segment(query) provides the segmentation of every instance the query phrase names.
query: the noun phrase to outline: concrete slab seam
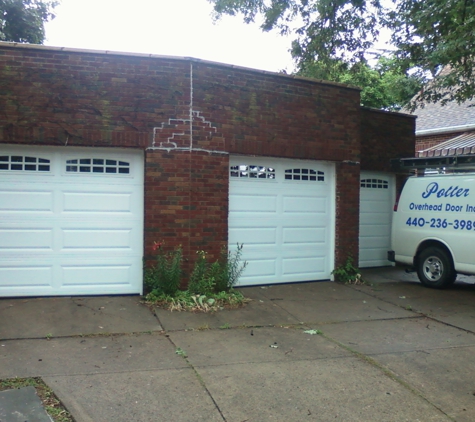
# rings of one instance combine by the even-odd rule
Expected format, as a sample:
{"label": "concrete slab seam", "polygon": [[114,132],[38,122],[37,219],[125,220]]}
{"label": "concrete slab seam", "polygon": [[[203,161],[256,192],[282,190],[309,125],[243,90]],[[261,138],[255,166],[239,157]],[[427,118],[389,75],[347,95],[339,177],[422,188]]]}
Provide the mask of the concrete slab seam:
{"label": "concrete slab seam", "polygon": [[[425,313],[407,309],[407,305],[403,306],[397,303],[388,300],[383,298],[378,297],[362,290],[354,289],[355,290],[373,298],[381,301],[398,307],[413,313],[417,314],[417,316],[411,317],[406,318],[417,318],[424,317],[452,328],[455,328],[470,334],[475,334],[475,332],[446,322],[438,319],[437,318]],[[405,319],[403,318],[394,318],[397,319]]]}
{"label": "concrete slab seam", "polygon": [[370,353],[365,356],[374,356],[395,355],[399,355],[414,352],[419,353],[423,353],[430,354],[426,351],[452,350],[453,349],[475,348],[475,345],[456,345],[458,346],[436,347],[427,347],[423,349],[413,349],[407,350],[393,351],[374,353]]}
{"label": "concrete slab seam", "polygon": [[[185,354],[183,357],[189,368],[193,371],[198,381],[207,394],[210,398],[215,407],[219,413],[222,419],[226,422],[226,418],[225,418],[223,413],[218,404],[207,387],[206,384],[201,376],[194,366],[189,360]],[[174,346],[175,350],[178,350],[177,346],[173,341],[167,334],[166,336],[170,343]]]}
{"label": "concrete slab seam", "polygon": [[112,333],[108,332],[85,334],[63,335],[52,336],[30,337],[0,338],[0,341],[12,341],[35,340],[44,340],[48,341],[56,339],[81,338],[121,337],[125,336],[140,335],[162,335],[166,332],[162,329],[158,330],[139,331],[133,332],[122,332]]}
{"label": "concrete slab seam", "polygon": [[349,352],[363,361],[380,370],[387,377],[400,385],[411,393],[419,397],[431,406],[436,409],[452,421],[456,422],[456,420],[449,415],[438,406],[426,397],[424,396],[422,392],[418,390],[407,382],[402,379],[395,373],[389,369],[385,367],[369,356],[359,352],[351,348],[327,335],[326,336],[323,332],[318,335],[320,335],[329,341]]}

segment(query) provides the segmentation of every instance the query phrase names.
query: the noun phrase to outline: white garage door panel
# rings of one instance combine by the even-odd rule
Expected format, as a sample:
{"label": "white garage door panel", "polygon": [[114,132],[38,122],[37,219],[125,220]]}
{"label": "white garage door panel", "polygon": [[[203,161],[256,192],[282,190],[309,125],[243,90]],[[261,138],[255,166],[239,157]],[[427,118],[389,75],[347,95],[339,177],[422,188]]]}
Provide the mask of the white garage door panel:
{"label": "white garage door panel", "polygon": [[297,279],[301,276],[307,277],[312,276],[316,273],[322,273],[324,272],[319,270],[324,267],[324,263],[325,257],[317,258],[313,256],[306,258],[284,258],[283,263],[282,274],[287,277],[289,277],[289,281],[293,281]]}
{"label": "white garage door panel", "polygon": [[24,190],[20,187],[21,190],[0,190],[0,217],[5,211],[12,212],[10,211],[23,212],[53,212],[53,191],[29,191],[30,185],[24,185]]}
{"label": "white garage door panel", "polygon": [[387,252],[390,248],[390,241],[392,210],[395,196],[394,183],[394,176],[386,173],[370,172],[361,172],[360,207],[359,267],[367,267],[386,266],[391,264],[387,259]]}
{"label": "white garage door panel", "polygon": [[[230,200],[229,206],[237,216],[241,213],[247,215],[250,213],[255,213],[262,217],[262,214],[268,213],[272,215],[276,213],[277,196],[271,195],[264,195],[257,193],[254,195],[249,195],[246,193],[241,193],[238,191]],[[258,207],[255,205],[259,203]]]}
{"label": "white garage door panel", "polygon": [[331,275],[334,245],[334,172],[333,165],[322,162],[276,159],[257,157],[231,157],[230,172],[229,249],[234,251],[237,243],[244,244],[242,259],[249,263],[240,280],[240,285],[252,285],[329,279]]}
{"label": "white garage door panel", "polygon": [[33,286],[37,286],[46,289],[51,289],[50,285],[53,273],[53,265],[38,265],[26,264],[19,262],[10,262],[12,263],[5,262],[0,268],[0,291],[8,292],[12,289],[19,288],[23,288]]}
{"label": "white garage door panel", "polygon": [[247,227],[235,228],[229,231],[230,236],[234,239],[242,239],[241,244],[245,242],[247,246],[254,245],[274,245],[276,241],[277,237],[277,231],[275,227],[257,227]]}
{"label": "white garage door panel", "polygon": [[[28,147],[1,146],[0,151],[0,296],[21,296],[142,293],[143,219],[143,153],[112,149]],[[49,160],[50,171],[41,172],[25,170],[27,163],[24,157],[39,157]],[[5,167],[6,155],[11,161],[11,166],[19,161],[24,169],[16,171]],[[74,160],[91,164],[77,165],[73,168]],[[91,163],[98,163],[95,168]]]}
{"label": "white garage door panel", "polygon": [[0,229],[0,251],[11,251],[16,252],[16,250],[32,251],[33,250],[44,250],[51,251],[53,247],[53,229],[23,229],[17,228],[15,229]]}
{"label": "white garage door panel", "polygon": [[130,282],[132,264],[124,265],[124,263],[116,263],[118,264],[102,265],[90,265],[86,266],[64,265],[62,266],[63,280],[63,285],[71,287],[85,287],[97,289],[106,286],[114,285],[118,286],[122,285],[127,286]]}
{"label": "white garage door panel", "polygon": [[[302,192],[302,195],[283,195],[283,212],[287,214],[311,214],[314,216],[320,214],[325,214],[328,207],[327,200],[326,198],[310,197],[305,197],[304,194],[306,192]],[[290,190],[293,187],[286,185]]]}
{"label": "white garage door panel", "polygon": [[119,249],[130,251],[131,249],[131,229],[67,229],[63,231],[63,250],[71,249],[94,250],[100,249],[121,250]]}
{"label": "white garage door panel", "polygon": [[310,245],[323,244],[326,242],[327,234],[325,228],[303,227],[295,227],[291,228],[286,226],[283,230],[283,243],[290,246],[295,245],[299,247],[303,245]]}
{"label": "white garage door panel", "polygon": [[131,212],[132,196],[132,192],[125,192],[117,193],[109,191],[95,192],[74,192],[63,192],[63,212],[81,212],[104,213],[114,213]]}
{"label": "white garage door panel", "polygon": [[[268,277],[274,279],[276,271],[277,266],[276,259],[251,259],[247,260],[248,264],[245,271],[240,279],[249,281],[253,279],[253,277]],[[252,274],[252,276],[248,276],[247,274]]]}

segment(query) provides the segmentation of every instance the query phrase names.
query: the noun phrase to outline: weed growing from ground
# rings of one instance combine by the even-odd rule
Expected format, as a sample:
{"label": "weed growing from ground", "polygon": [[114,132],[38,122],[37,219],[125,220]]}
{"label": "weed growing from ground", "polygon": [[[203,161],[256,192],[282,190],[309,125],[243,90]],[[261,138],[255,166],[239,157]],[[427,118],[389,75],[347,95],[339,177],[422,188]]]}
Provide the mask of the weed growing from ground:
{"label": "weed growing from ground", "polygon": [[215,311],[226,308],[237,308],[248,302],[240,292],[234,291],[233,287],[237,282],[247,265],[247,262],[241,262],[243,244],[237,246],[236,251],[232,252],[223,247],[218,260],[209,263],[206,251],[197,251],[197,259],[189,277],[187,290],[182,291],[178,289],[183,272],[181,267],[182,261],[182,251],[180,247],[171,252],[166,253],[162,250],[163,242],[155,243],[154,250],[158,251],[156,261],[152,267],[145,269],[144,278],[146,286],[150,292],[145,298],[147,303],[160,306],[173,311]]}
{"label": "weed growing from ground", "polygon": [[361,272],[358,268],[354,266],[352,257],[348,256],[345,263],[334,269],[331,274],[335,276],[335,281],[342,282],[346,284],[354,284],[356,285],[365,284],[365,282],[362,278]]}

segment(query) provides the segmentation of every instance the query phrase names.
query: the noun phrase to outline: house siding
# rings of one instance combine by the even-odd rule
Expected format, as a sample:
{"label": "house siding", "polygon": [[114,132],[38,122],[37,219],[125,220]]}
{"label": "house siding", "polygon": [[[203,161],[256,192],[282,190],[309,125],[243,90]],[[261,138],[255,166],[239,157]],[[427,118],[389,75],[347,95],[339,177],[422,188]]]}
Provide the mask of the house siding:
{"label": "house siding", "polygon": [[348,254],[358,258],[359,188],[359,169],[389,171],[389,158],[413,155],[414,148],[414,119],[408,116],[363,109],[359,106],[359,90],[345,86],[193,60],[55,49],[44,47],[14,46],[0,42],[0,143],[13,144],[134,148],[145,150],[145,225],[144,234],[145,258],[151,258],[153,241],[165,241],[168,247],[182,245],[189,266],[193,263],[198,249],[204,249],[215,259],[227,241],[227,228],[229,185],[229,154],[236,154],[331,161],[336,163],[336,265],[342,264]]}

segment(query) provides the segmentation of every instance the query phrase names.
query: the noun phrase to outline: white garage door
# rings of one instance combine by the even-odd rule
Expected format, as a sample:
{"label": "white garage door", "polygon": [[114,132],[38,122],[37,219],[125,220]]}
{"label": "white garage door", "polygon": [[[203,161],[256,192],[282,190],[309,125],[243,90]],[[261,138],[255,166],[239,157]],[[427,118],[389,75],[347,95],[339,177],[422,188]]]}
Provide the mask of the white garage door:
{"label": "white garage door", "polygon": [[95,294],[125,294],[142,292],[143,223],[143,153],[115,149],[0,146],[0,296],[90,295]]}
{"label": "white garage door", "polygon": [[248,266],[240,280],[239,285],[254,285],[330,279],[333,267],[334,245],[334,165],[322,162],[276,159],[257,157],[231,157],[230,164],[229,247],[231,251],[235,250],[237,243],[244,244],[243,259],[248,261]]}
{"label": "white garage door", "polygon": [[371,267],[393,265],[387,259],[387,252],[390,248],[391,222],[395,196],[395,188],[394,175],[385,173],[367,172],[361,172],[360,189],[360,224],[359,247],[359,267]]}

